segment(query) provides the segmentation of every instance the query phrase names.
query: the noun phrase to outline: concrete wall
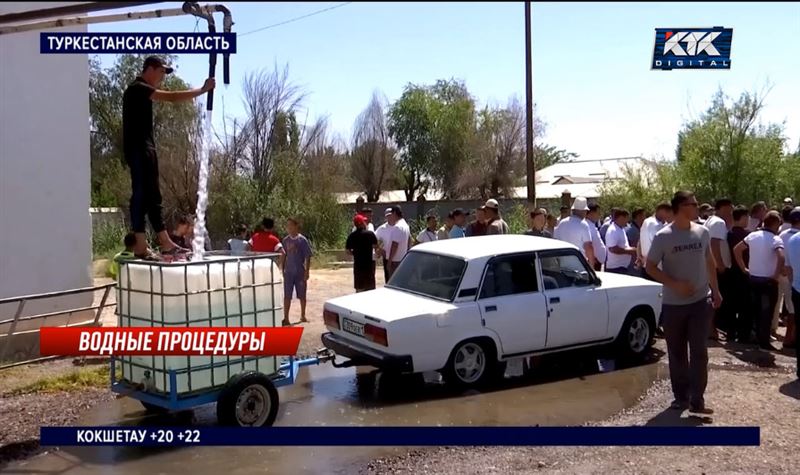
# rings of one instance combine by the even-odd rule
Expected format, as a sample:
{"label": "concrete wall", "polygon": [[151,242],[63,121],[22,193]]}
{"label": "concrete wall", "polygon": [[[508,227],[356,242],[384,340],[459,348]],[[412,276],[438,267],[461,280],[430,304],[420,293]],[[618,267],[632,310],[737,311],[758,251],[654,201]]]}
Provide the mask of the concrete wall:
{"label": "concrete wall", "polygon": [[[90,286],[91,251],[90,176],[88,78],[88,59],[86,55],[42,55],[39,51],[39,31],[34,31],[0,36],[0,185],[0,298],[64,290]],[[0,14],[18,12],[67,5],[71,2],[0,2]],[[56,29],[52,31],[87,31],[85,26]],[[0,320],[8,314],[8,309],[0,309]],[[39,310],[34,307],[24,313],[28,314]],[[60,304],[48,304],[49,309]],[[74,300],[63,304],[76,304]]]}

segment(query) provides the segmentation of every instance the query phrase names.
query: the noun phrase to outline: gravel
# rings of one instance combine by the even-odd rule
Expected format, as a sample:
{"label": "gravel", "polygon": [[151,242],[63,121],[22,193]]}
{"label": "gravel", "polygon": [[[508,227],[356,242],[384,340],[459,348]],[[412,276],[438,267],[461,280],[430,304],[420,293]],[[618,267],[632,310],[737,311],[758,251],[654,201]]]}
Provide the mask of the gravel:
{"label": "gravel", "polygon": [[79,391],[20,395],[0,398],[0,464],[0,468],[14,460],[29,457],[42,451],[39,445],[39,426],[67,426],[78,420],[85,412],[98,404],[113,400],[115,395],[107,389],[88,389]]}
{"label": "gravel", "polygon": [[606,420],[585,424],[604,426],[658,425],[663,426],[761,426],[761,445],[757,447],[565,447],[549,448],[517,447],[443,448],[414,450],[397,457],[370,461],[359,470],[365,474],[381,474],[528,473],[571,474],[604,473],[630,474],[691,473],[701,474],[797,474],[797,462],[800,451],[800,382],[795,379],[794,359],[786,355],[744,351],[737,348],[710,348],[711,371],[706,396],[707,404],[716,410],[712,418],[694,418],[668,409],[672,397],[669,380],[657,380],[639,402],[632,407]]}

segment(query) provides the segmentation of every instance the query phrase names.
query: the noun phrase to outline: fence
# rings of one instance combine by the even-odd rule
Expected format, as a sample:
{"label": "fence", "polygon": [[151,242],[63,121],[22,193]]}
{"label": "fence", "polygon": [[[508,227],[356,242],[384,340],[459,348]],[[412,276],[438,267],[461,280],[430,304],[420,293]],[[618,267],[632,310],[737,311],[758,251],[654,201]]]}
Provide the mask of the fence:
{"label": "fence", "polygon": [[[10,298],[0,300],[0,308],[14,309],[12,318],[3,318],[8,315],[0,312],[0,369],[36,362],[59,358],[59,356],[39,357],[39,329],[43,326],[60,327],[83,326],[97,326],[101,324],[101,318],[104,308],[116,306],[116,299],[112,297],[113,301],[109,301],[109,297],[116,284],[112,283],[100,286]],[[60,303],[59,310],[25,316],[26,308],[54,299]],[[78,302],[92,302],[88,305],[63,305],[67,301]]]}
{"label": "fence", "polygon": [[95,230],[99,227],[106,225],[116,224],[123,225],[125,224],[125,215],[121,208],[88,208],[91,216],[93,230]]}

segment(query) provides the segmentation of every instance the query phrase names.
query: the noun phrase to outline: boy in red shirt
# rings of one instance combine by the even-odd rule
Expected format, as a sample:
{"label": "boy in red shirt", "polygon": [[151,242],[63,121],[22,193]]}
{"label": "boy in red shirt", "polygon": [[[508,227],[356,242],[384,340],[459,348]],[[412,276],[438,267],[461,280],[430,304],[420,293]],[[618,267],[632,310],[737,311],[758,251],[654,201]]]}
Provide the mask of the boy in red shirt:
{"label": "boy in red shirt", "polygon": [[271,252],[283,253],[283,249],[280,238],[274,233],[274,220],[266,217],[262,222],[260,227],[255,231],[251,237],[250,243],[252,251],[257,252]]}

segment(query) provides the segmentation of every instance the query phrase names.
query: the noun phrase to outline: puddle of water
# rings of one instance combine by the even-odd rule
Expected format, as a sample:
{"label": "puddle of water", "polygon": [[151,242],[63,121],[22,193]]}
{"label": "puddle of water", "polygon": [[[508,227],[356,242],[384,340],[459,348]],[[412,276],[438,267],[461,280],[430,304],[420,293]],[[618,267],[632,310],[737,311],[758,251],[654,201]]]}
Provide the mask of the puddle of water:
{"label": "puddle of water", "polygon": [[[438,382],[438,375],[412,376],[392,376],[363,369],[336,369],[329,365],[308,368],[302,371],[296,384],[280,390],[281,405],[276,425],[283,426],[442,425],[485,426],[578,425],[590,420],[604,419],[634,404],[656,378],[665,376],[662,364],[653,364],[599,374],[596,359],[584,365],[537,369],[530,375],[506,380],[489,392],[455,392]],[[224,473],[231,475],[258,472],[295,474],[302,473],[352,473],[355,463],[404,452],[408,448],[334,447],[216,447],[147,449],[136,447],[67,447],[58,452],[38,457],[10,468],[9,473],[109,474]],[[138,401],[123,399],[99,408],[80,423],[87,425],[186,425],[207,426],[216,424],[214,405],[209,405],[181,415],[146,417]]]}

